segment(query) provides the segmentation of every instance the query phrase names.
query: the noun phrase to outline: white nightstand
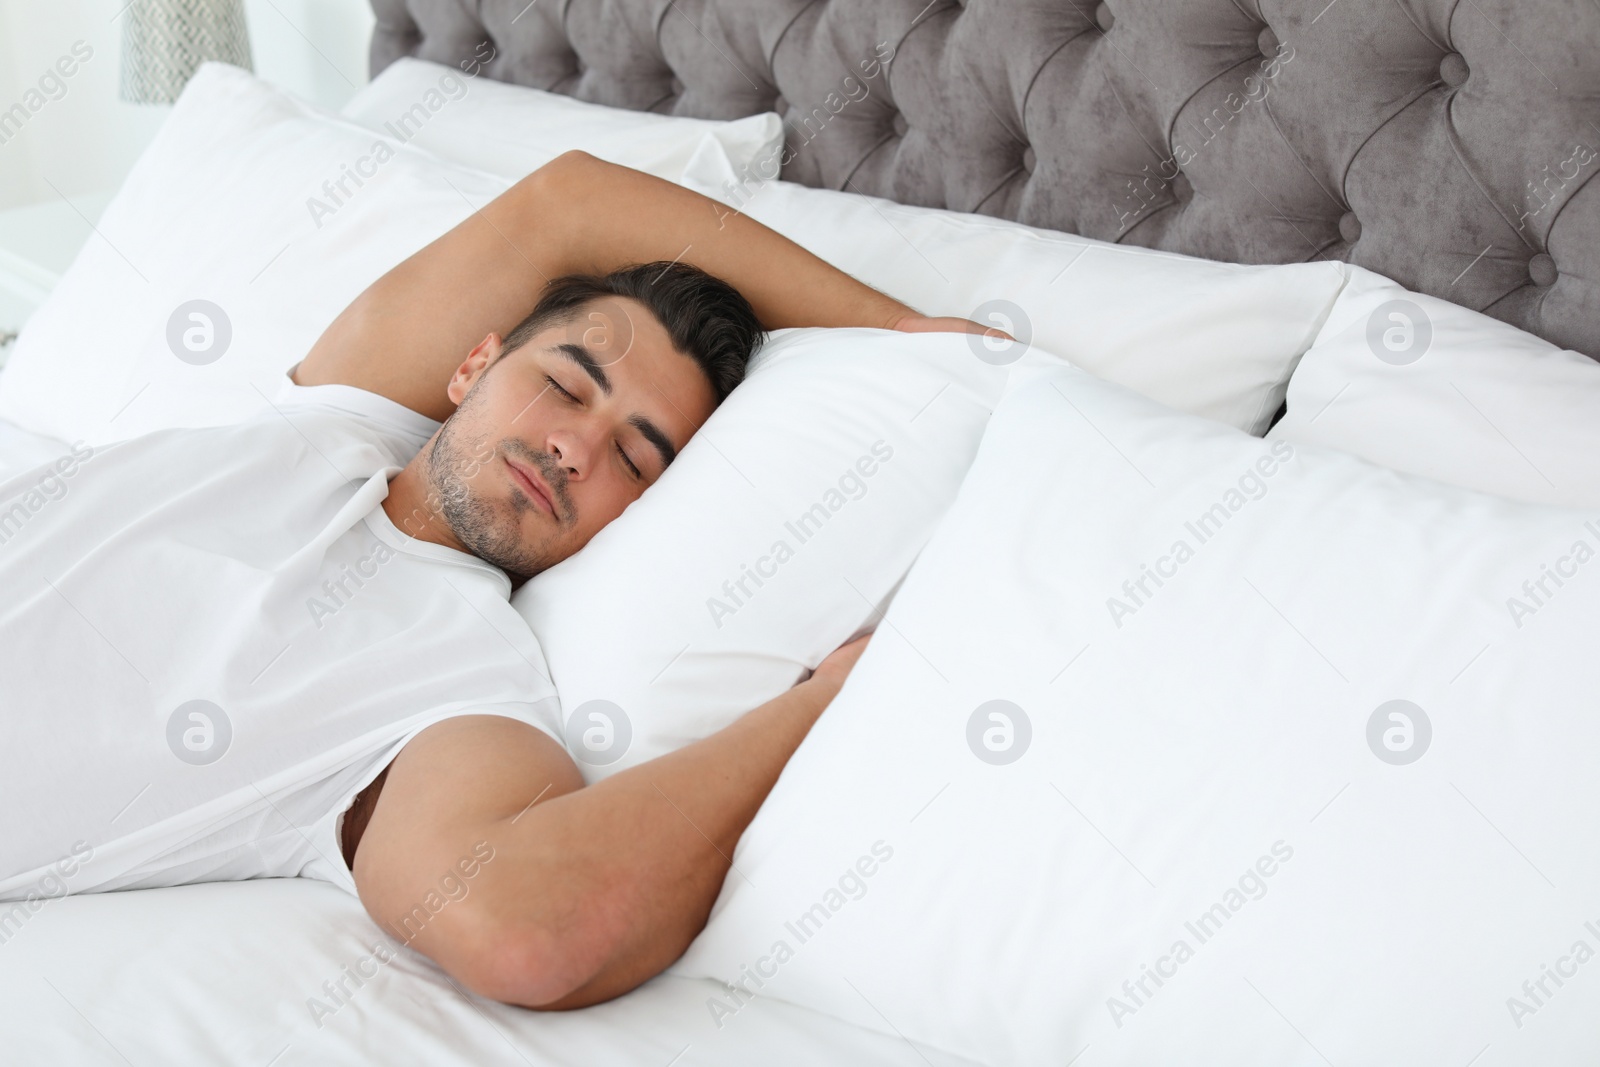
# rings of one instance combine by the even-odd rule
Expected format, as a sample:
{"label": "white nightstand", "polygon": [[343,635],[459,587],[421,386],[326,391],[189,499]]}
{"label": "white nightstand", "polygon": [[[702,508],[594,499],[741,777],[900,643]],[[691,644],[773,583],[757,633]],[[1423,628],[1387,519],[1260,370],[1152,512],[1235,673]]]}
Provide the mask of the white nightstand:
{"label": "white nightstand", "polygon": [[12,339],[35,309],[42,304],[92,233],[92,224],[96,223],[114,193],[108,192],[72,195],[70,203],[58,198],[0,212],[0,366],[9,354]]}

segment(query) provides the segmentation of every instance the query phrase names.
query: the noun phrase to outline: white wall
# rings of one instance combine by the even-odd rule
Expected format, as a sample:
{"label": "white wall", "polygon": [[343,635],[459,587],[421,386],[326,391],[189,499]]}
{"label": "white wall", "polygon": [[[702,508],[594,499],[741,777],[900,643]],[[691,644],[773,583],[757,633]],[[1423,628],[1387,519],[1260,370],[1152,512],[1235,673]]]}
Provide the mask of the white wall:
{"label": "white wall", "polygon": [[[67,82],[67,92],[32,115],[21,134],[0,145],[0,209],[57,198],[56,190],[69,197],[115,189],[168,113],[169,106],[128,104],[117,99],[122,16],[127,0],[0,0],[0,112],[10,107],[80,40],[94,53]],[[367,47],[373,19],[366,0],[244,0],[256,74],[322,106],[337,110],[367,79]]]}

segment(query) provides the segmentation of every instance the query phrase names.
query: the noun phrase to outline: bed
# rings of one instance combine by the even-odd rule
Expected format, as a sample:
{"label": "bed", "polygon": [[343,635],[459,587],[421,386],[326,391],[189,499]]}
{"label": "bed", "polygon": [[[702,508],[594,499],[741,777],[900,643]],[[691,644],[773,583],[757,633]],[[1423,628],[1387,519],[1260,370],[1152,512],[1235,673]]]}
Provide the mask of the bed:
{"label": "bed", "polygon": [[[960,384],[962,411],[933,409],[926,440],[948,446],[937,502],[872,488],[850,521],[899,532],[907,551],[815,611],[893,632],[839,714],[808,741],[734,859],[768,894],[729,880],[707,933],[672,971],[616,1002],[560,1016],[525,1012],[467,995],[421,956],[387,949],[355,900],[315,880],[270,880],[55,898],[0,933],[0,1032],[17,1062],[697,1064],[1574,1063],[1597,1054],[1600,865],[1573,841],[1600,829],[1600,797],[1580,772],[1600,742],[1583,711],[1599,681],[1584,649],[1600,600],[1570,541],[1600,544],[1589,411],[1600,396],[1600,126],[1600,11],[1574,0],[1531,9],[1498,2],[1133,3],[562,0],[376,0],[371,69],[392,87],[345,116],[375,129],[451,71],[614,108],[708,121],[717,151],[660,144],[651,160],[921,308],[991,320],[1074,364],[959,342],[914,357]],[[61,454],[83,425],[102,437],[247,411],[248,393],[352,294],[330,287],[304,324],[254,324],[231,296],[244,378],[54,372],[38,354],[63,325],[46,320],[0,395],[0,428],[0,478]],[[524,613],[545,642],[566,702],[616,695],[616,671],[582,662],[584,634],[606,624],[566,609],[556,581]],[[477,200],[552,153],[537,145],[499,177],[482,172],[518,149],[475,133],[450,143],[441,121],[409,137],[426,153],[483,152],[449,189]],[[828,939],[780,966],[770,995],[743,994],[782,915],[811,915],[830,892]],[[420,161],[404,180],[442,204],[372,257],[393,257],[462,210]],[[775,402],[714,427],[728,452],[759,466]],[[840,467],[903,413],[861,408],[863,435],[827,454]],[[1045,473],[1101,520],[1078,532],[1040,487]],[[387,218],[371,195],[324,204],[357,229]],[[759,378],[806,411],[826,403],[783,381],[784,353]],[[252,261],[236,283],[281,295],[293,282]],[[44,419],[22,401],[71,395],[79,411]],[[302,176],[358,150],[352,126]],[[639,751],[683,741],[638,721]],[[638,647],[670,655],[678,636],[639,633]],[[566,125],[597,136],[604,114],[573,112]],[[1314,543],[1347,581],[1290,548]],[[624,531],[604,551],[644,558]],[[181,182],[151,162],[137,181]],[[799,566],[844,569],[820,549]],[[228,268],[197,261],[183,282]],[[173,244],[200,240],[173,220]]]}

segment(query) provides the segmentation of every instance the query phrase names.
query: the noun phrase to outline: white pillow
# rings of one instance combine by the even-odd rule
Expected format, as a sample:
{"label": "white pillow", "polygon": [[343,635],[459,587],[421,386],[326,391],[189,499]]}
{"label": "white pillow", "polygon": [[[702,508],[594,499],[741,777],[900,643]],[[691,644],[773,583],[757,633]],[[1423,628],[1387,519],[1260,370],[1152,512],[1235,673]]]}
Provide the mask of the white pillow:
{"label": "white pillow", "polygon": [[32,468],[59,460],[73,449],[67,444],[20,428],[0,419],[0,481],[18,471]]}
{"label": "white pillow", "polygon": [[476,76],[482,64],[470,59],[459,69],[404,57],[387,67],[340,110],[342,115],[394,139],[426,149],[452,161],[516,180],[571,148],[579,150],[677,182],[698,166],[697,157],[722,155],[739,167],[772,155],[782,147],[783,127],[777,115],[769,112],[731,121],[715,121],[634,111],[583,102],[570,97]]}
{"label": "white pillow", "polygon": [[[1178,414],[1069,367],[1016,372],[956,502],[912,569],[855,671],[794,758],[740,844],[709,926],[674,970],[719,979],[987,1063],[1260,1065],[1468,1063],[1492,1045],[1494,1063],[1573,1063],[1592,1052],[1600,986],[1600,720],[1593,697],[1600,688],[1600,516],[1479,495],[1381,469],[1336,451],[1255,440],[1214,423]],[[727,1026],[747,997],[732,989],[707,1006]],[[1546,592],[1524,611],[1528,581]]]}
{"label": "white pillow", "polygon": [[574,556],[527,582],[511,599],[539,639],[563,703],[569,746],[588,780],[595,780],[702,738],[793,685],[826,654],[871,625],[955,494],[1009,371],[974,357],[963,335],[807,329],[779,331],[760,352],[749,374],[688,444],[660,481]]}
{"label": "white pillow", "polygon": [[[426,152],[378,140],[366,129],[320,111],[232,66],[208,63],[196,74],[59,285],[26,325],[0,378],[0,415],[33,432],[95,444],[169,427],[227,424],[255,415],[334,317],[372,281],[507,188],[506,180],[441,161]],[[349,196],[329,196],[324,186],[359,167],[371,175],[344,183]]]}
{"label": "white pillow", "polygon": [[[927,314],[967,317],[1006,329],[1012,336],[1179,409],[1260,433],[1279,408],[1293,364],[1311,343],[1345,280],[1345,265],[1331,262],[1248,267],[1092,240],[984,216],[902,205],[876,198],[745,177],[766,173],[725,164],[722,180],[707,184],[698,173],[685,183],[783,234],[843,270]],[[1015,349],[991,341],[992,359],[1014,357]]]}
{"label": "white pillow", "polygon": [[1409,291],[1389,279],[1362,268],[1352,268],[1353,275],[1316,340],[1289,381],[1287,414],[1267,435],[1274,439],[1328,445],[1349,451],[1383,465],[1520,500],[1600,507],[1600,418],[1600,363],[1492,318],[1437,298]]}

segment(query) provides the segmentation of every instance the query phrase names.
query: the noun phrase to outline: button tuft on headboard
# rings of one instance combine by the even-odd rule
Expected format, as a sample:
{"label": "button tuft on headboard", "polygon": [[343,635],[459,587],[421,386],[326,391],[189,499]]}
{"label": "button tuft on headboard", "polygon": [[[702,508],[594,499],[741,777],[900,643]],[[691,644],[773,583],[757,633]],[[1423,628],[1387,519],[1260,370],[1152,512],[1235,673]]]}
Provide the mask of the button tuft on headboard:
{"label": "button tuft on headboard", "polygon": [[1467,64],[1463,56],[1456,52],[1452,52],[1445,55],[1441,60],[1439,70],[1439,77],[1444,84],[1452,88],[1459,87],[1467,80],[1470,72]]}
{"label": "button tuft on headboard", "polygon": [[1109,32],[1115,24],[1115,16],[1107,3],[1102,2],[1098,6],[1094,15],[1096,25],[1104,32]]}
{"label": "button tuft on headboard", "polygon": [[1552,285],[1558,280],[1558,272],[1556,264],[1552,256],[1547,253],[1540,253],[1533,256],[1528,263],[1528,270],[1530,279],[1536,286],[1547,287]]}
{"label": "button tuft on headboard", "polygon": [[1274,30],[1269,26],[1262,29],[1258,35],[1257,40],[1258,48],[1262,56],[1271,58],[1277,56],[1280,46],[1280,41]]}
{"label": "button tuft on headboard", "polygon": [[1354,244],[1361,236],[1362,226],[1357,216],[1352,212],[1346,212],[1339,220],[1338,227],[1341,237],[1347,243]]}

